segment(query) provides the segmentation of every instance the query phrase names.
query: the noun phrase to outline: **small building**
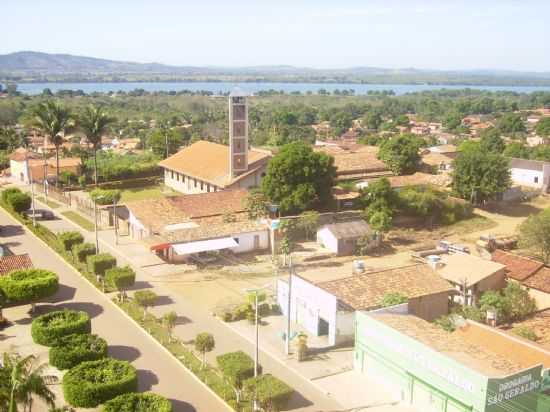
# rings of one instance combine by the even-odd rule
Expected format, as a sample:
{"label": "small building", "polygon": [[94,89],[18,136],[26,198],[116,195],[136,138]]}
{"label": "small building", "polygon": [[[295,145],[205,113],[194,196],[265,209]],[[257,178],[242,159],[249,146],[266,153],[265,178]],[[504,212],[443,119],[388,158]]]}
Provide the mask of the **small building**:
{"label": "small building", "polygon": [[317,230],[317,243],[334,253],[338,255],[353,255],[357,250],[357,244],[360,239],[366,238],[371,240],[372,244],[372,248],[379,246],[379,237],[364,220],[353,220],[355,221],[342,222],[325,225]]}
{"label": "small building", "polygon": [[[10,157],[10,172],[13,179],[19,182],[28,184],[32,178],[33,181],[43,181],[46,173],[46,177],[51,179],[56,177],[57,163],[56,158],[50,158],[44,159],[42,155],[23,148],[18,148]],[[59,158],[59,169],[60,173],[65,172],[70,172],[79,177],[81,170],[81,158]]]}
{"label": "small building", "polygon": [[[327,336],[329,345],[339,345],[353,340],[355,310],[373,310],[381,308],[385,294],[399,292],[409,299],[408,305],[412,313],[429,320],[433,320],[448,313],[449,296],[452,292],[452,286],[442,279],[426,264],[415,264],[409,266],[380,270],[323,282],[315,282],[297,275],[292,276],[290,299],[291,297],[291,320],[301,325],[314,336]],[[288,313],[288,279],[279,279],[277,285],[277,301],[286,317]]]}
{"label": "small building", "polygon": [[336,168],[336,179],[341,181],[390,176],[393,175],[384,162],[377,158],[379,150],[377,146],[357,145],[333,145],[332,144],[315,147],[316,151],[328,154],[334,158],[334,165]]}
{"label": "small building", "polygon": [[505,278],[506,274],[504,265],[477,257],[469,254],[461,253],[455,253],[451,254],[442,254],[437,261],[432,260],[433,265],[440,276],[451,283],[455,288],[458,293],[454,297],[455,302],[470,305],[477,305],[479,299],[484,292],[491,290],[500,290],[506,286]]}
{"label": "small building", "polygon": [[511,178],[513,183],[520,186],[524,186],[532,188],[540,189],[546,192],[550,184],[550,162],[512,158],[510,162],[511,174]]}
{"label": "small building", "polygon": [[541,390],[545,389],[545,380],[550,364],[550,352],[535,344],[504,332],[472,321],[467,321],[454,332],[450,333],[437,326],[411,314],[357,312],[356,317],[354,367],[356,371],[374,378],[389,390],[398,395],[397,398],[423,412],[482,412],[541,411],[547,409],[537,409],[542,398]]}
{"label": "small building", "polygon": [[0,276],[5,275],[15,270],[19,270],[32,268],[33,266],[32,262],[28,254],[23,254],[21,255],[8,255],[0,257]]}

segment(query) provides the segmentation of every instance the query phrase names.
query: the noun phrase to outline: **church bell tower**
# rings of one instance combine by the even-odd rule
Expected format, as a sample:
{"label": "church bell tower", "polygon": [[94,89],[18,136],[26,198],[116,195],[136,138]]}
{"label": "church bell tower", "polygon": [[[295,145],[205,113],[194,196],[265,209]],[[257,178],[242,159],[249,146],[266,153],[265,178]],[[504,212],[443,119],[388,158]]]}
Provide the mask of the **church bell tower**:
{"label": "church bell tower", "polygon": [[229,135],[230,157],[230,176],[233,178],[244,172],[248,171],[248,109],[246,95],[242,91],[234,90],[229,97]]}

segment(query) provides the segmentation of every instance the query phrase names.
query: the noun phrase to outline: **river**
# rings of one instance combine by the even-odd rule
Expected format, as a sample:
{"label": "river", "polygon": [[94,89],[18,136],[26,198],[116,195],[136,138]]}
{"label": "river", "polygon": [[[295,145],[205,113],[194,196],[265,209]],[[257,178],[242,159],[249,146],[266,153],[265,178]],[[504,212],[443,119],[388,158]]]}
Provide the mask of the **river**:
{"label": "river", "polygon": [[272,89],[281,90],[286,93],[297,92],[305,93],[310,92],[317,93],[321,88],[331,92],[335,90],[353,89],[356,94],[364,95],[371,91],[393,90],[398,96],[406,93],[444,89],[454,90],[467,88],[494,92],[499,91],[510,91],[520,93],[529,93],[537,91],[550,91],[550,86],[479,86],[457,85],[438,85],[373,84],[335,83],[290,83],[268,82],[115,82],[111,83],[101,82],[91,83],[19,83],[17,87],[20,92],[32,95],[41,93],[47,87],[54,92],[64,89],[81,90],[88,94],[95,92],[104,92],[131,91],[135,89],[143,89],[150,92],[161,91],[179,91],[183,90],[198,91],[203,90],[219,94],[238,88],[251,94]]}

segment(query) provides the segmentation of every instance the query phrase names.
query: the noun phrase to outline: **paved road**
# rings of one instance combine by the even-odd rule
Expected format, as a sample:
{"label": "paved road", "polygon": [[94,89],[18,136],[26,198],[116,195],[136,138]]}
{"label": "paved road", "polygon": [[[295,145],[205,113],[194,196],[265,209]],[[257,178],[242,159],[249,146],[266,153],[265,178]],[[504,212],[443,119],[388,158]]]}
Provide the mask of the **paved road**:
{"label": "paved road", "polygon": [[10,215],[0,208],[0,223],[3,227],[0,239],[16,254],[29,253],[36,267],[52,270],[59,275],[62,286],[56,296],[52,298],[50,306],[63,307],[87,311],[92,317],[92,325],[93,331],[106,339],[110,345],[109,351],[112,356],[130,361],[138,369],[140,390],[150,390],[163,395],[172,400],[176,412],[198,411],[205,412],[230,411],[227,407],[198,382],[170,356],[148,337],[146,333],[132,323],[119,311],[108,302],[108,298],[89,284],[55,253],[21,227]]}

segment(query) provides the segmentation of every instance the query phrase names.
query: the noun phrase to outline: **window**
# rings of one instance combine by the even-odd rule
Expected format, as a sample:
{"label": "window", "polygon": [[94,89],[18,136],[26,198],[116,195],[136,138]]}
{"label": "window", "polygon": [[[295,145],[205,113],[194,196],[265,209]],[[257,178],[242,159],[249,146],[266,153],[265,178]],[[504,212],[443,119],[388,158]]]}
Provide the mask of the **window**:
{"label": "window", "polygon": [[171,171],[171,179],[174,179],[174,173],[175,172]]}
{"label": "window", "polygon": [[194,179],[194,187],[197,188],[197,179]]}
{"label": "window", "polygon": [[204,190],[204,183],[201,181],[200,187],[201,191]]}
{"label": "window", "polygon": [[539,179],[538,176],[535,176],[534,179],[534,183],[538,183]]}
{"label": "window", "polygon": [[239,243],[239,238],[233,238],[238,245]]}

